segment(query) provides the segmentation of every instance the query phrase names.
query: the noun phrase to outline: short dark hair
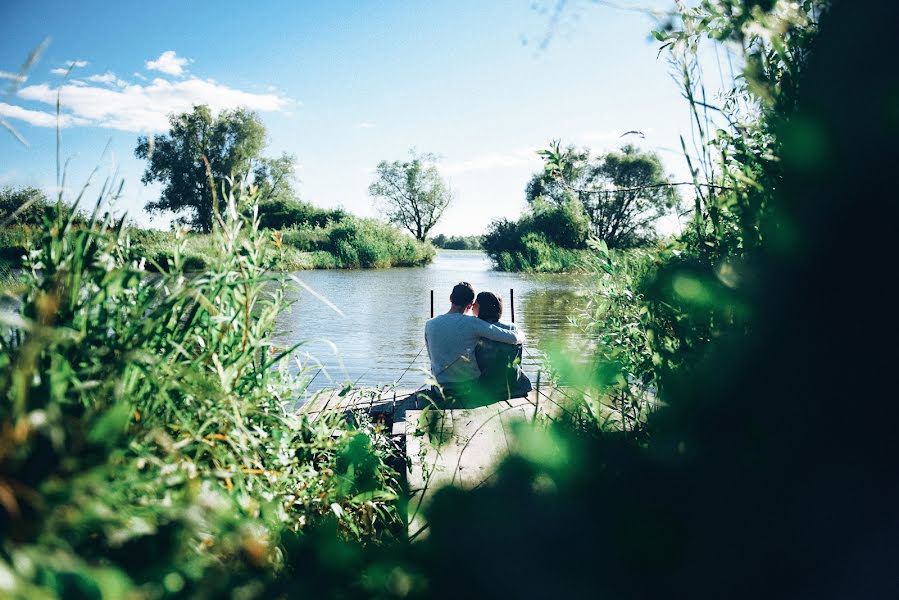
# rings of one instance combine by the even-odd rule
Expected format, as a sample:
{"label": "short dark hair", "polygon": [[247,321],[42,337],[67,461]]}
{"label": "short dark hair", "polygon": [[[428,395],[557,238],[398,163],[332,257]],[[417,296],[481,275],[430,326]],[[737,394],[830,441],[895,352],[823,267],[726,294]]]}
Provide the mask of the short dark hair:
{"label": "short dark hair", "polygon": [[455,285],[450,296],[450,300],[453,305],[465,307],[473,303],[475,296],[474,289],[470,283],[464,281]]}
{"label": "short dark hair", "polygon": [[479,307],[478,314],[478,318],[490,322],[495,322],[499,320],[502,315],[502,301],[500,297],[490,292],[485,291],[479,293],[476,300]]}

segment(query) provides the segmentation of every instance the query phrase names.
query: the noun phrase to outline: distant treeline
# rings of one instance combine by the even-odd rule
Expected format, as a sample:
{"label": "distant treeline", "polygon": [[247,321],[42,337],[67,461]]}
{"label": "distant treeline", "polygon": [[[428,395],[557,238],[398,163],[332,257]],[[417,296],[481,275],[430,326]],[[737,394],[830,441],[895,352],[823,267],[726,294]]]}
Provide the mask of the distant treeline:
{"label": "distant treeline", "polygon": [[431,243],[437,248],[453,250],[478,250],[482,249],[483,236],[447,236],[443,234],[438,234],[431,239]]}

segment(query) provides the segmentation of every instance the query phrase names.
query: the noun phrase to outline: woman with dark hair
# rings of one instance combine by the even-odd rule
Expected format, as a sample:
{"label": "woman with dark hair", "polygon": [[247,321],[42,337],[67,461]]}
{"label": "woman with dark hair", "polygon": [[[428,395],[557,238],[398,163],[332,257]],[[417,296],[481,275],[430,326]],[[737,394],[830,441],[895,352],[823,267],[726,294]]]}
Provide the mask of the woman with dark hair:
{"label": "woman with dark hair", "polygon": [[[475,350],[475,357],[481,373],[478,383],[482,392],[491,398],[504,399],[523,397],[532,389],[530,381],[521,369],[522,353],[523,349],[521,345],[504,344],[481,338]],[[490,292],[479,292],[471,309],[473,314],[482,320],[501,328],[517,332],[517,327],[513,324],[499,323],[503,307],[501,298]]]}

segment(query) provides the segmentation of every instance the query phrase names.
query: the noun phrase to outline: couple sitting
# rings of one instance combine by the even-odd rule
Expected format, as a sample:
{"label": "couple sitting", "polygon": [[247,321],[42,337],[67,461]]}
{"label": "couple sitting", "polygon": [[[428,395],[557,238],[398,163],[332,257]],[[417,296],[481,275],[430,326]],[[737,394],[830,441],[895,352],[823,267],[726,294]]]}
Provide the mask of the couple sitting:
{"label": "couple sitting", "polygon": [[473,288],[468,282],[461,282],[454,287],[450,296],[451,308],[447,313],[430,319],[425,325],[425,339],[430,358],[432,373],[438,384],[435,390],[438,397],[467,404],[472,400],[479,405],[499,400],[526,396],[531,389],[530,381],[521,371],[522,345],[526,336],[513,324],[499,323],[502,312],[502,299],[490,292],[482,292],[476,296]]}

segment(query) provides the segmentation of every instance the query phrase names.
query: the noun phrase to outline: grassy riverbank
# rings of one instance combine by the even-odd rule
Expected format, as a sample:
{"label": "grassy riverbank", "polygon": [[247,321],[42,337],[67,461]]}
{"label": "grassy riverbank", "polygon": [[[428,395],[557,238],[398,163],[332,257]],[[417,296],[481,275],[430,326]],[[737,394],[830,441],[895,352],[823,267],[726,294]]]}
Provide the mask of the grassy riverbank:
{"label": "grassy riverbank", "polygon": [[[265,257],[275,269],[285,271],[324,269],[381,268],[417,266],[429,264],[437,252],[431,244],[418,242],[391,226],[375,220],[346,215],[340,220],[318,225],[309,224],[278,230],[264,230],[260,233],[267,242],[264,249]],[[175,232],[143,229],[131,227],[125,229],[124,239],[128,239],[138,254],[146,260],[148,269],[167,268],[172,264],[177,250],[183,259],[185,270],[195,271],[210,267],[220,259],[220,250],[211,235],[195,233],[180,234]],[[7,269],[21,267],[29,238],[35,234],[36,227],[19,225],[0,229],[0,260],[4,261]]]}

